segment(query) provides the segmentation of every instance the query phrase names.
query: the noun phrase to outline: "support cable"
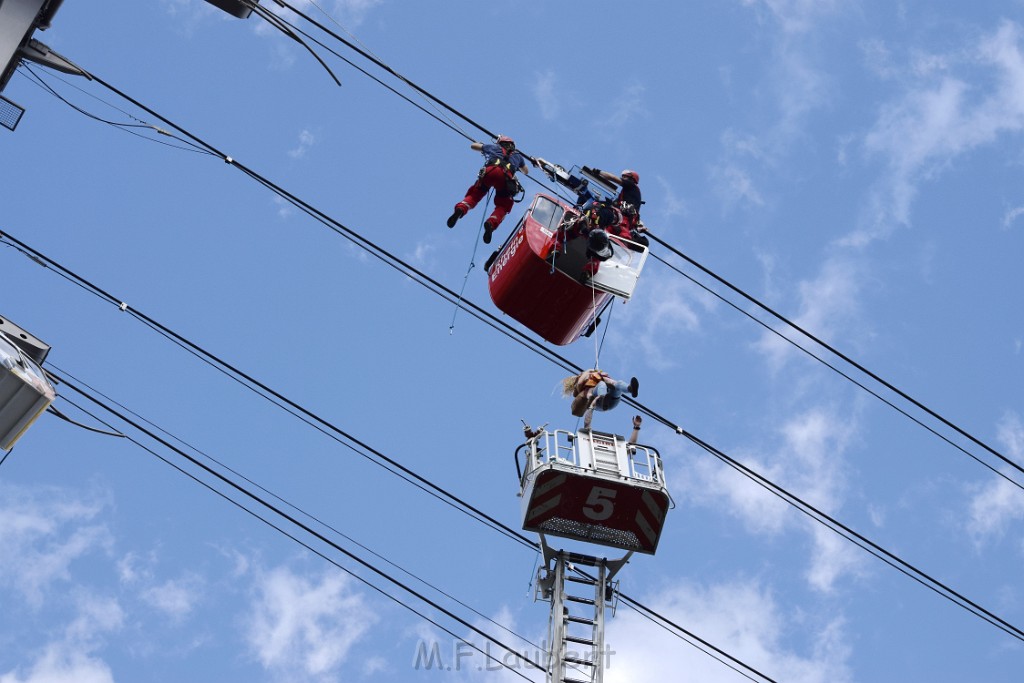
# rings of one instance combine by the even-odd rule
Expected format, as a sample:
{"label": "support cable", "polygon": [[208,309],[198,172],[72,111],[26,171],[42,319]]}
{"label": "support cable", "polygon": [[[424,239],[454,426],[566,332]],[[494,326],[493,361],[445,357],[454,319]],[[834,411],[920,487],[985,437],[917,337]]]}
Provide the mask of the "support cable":
{"label": "support cable", "polygon": [[[67,371],[48,361],[47,365],[104,400],[137,419],[187,449],[219,467],[291,509],[370,554],[497,627],[539,650],[543,650],[541,646],[488,616],[467,603],[381,554],[313,514],[294,504],[199,448],[170,432]],[[94,432],[121,437],[140,445],[126,434],[114,430],[108,423],[70,399],[62,396],[61,399],[110,429],[106,431],[90,428]]]}
{"label": "support cable", "polygon": [[[336,221],[294,196],[275,185],[261,176],[241,165],[230,157],[217,152],[218,155],[228,163],[239,168],[268,187],[273,189],[276,188],[276,191],[284,193],[288,196],[289,200],[304,208],[313,215],[315,214],[320,220],[326,224],[329,224],[336,232],[345,233],[345,236],[352,241],[367,245],[363,248],[371,248],[380,253],[375,253],[375,255],[385,261],[384,254],[386,254],[397,263],[401,263],[411,272],[415,272],[422,275],[425,279],[430,281],[431,285],[435,286],[440,290],[446,291],[450,295],[454,293],[450,290],[434,280],[423,274],[419,271],[389,254],[386,250],[381,249],[368,240],[357,233],[355,233]],[[506,328],[511,330],[520,338],[516,340],[523,345],[530,348],[531,344],[539,349],[538,353],[546,357],[550,360],[557,359],[557,362],[565,368],[572,367],[577,367],[577,373],[581,370],[576,366],[554,352],[539,345],[536,341],[529,338],[521,332],[513,330],[511,327],[505,324]],[[209,148],[216,153],[216,149],[211,147],[190,133],[168,121],[166,118],[160,116],[137,101],[96,77],[92,77],[99,83],[135,105],[155,116],[160,118],[180,131],[187,136]],[[673,427],[677,432],[693,440],[697,438],[691,435],[680,427],[675,426],[674,424],[641,405],[630,399],[626,401],[637,406],[645,413],[667,425]],[[1013,632],[1020,633],[1019,629],[1010,625],[998,618],[982,609],[982,613],[988,614],[1004,625],[1002,629],[1013,635]],[[467,300],[466,303],[473,307],[477,311],[494,319],[494,316],[485,312],[478,306]],[[959,603],[949,598],[955,603],[960,605],[980,617],[981,615],[968,608],[965,604]],[[778,489],[778,495],[785,491],[785,490],[765,480],[765,482]],[[749,477],[755,473],[741,469],[739,471]],[[694,442],[707,450],[707,446],[698,440]],[[977,606],[964,598],[967,604]],[[710,451],[717,456],[721,452]],[[830,527],[837,533],[839,533],[837,529]],[[654,237],[657,241],[661,242],[658,238]],[[954,593],[954,594],[962,598],[959,594]],[[266,385],[260,385],[264,388],[269,389],[264,386]],[[184,340],[179,337],[179,340],[186,341]],[[822,520],[817,520],[824,524]],[[847,539],[853,541],[848,536]],[[391,264],[397,268],[397,265]],[[190,342],[186,342],[187,344],[191,344]],[[792,498],[799,500],[794,497]],[[1019,637],[1015,635],[1014,637]]]}
{"label": "support cable", "polygon": [[[62,376],[54,374],[62,384],[160,445],[176,454],[258,505],[323,543],[440,612],[444,615],[521,660],[543,671],[544,667],[506,645],[502,642],[371,563],[343,547],[269,501],[207,465],[122,413],[82,389]],[[147,448],[151,453],[248,512],[247,508],[225,494],[200,480]],[[382,593],[383,591],[351,571],[336,564],[346,572]],[[274,524],[264,521],[296,541],[303,543]],[[128,437],[135,444],[145,448],[138,440]],[[494,656],[486,655],[491,659],[498,661]],[[531,680],[517,671],[525,680]],[[512,666],[504,665],[514,672]],[[472,645],[460,637],[462,642]],[[482,654],[487,654],[475,646]]]}
{"label": "support cable", "polygon": [[[659,414],[629,398],[624,398],[625,401],[680,434],[685,436],[698,445],[761,485],[769,488],[778,495],[813,518],[815,513],[820,516],[818,521],[838,534],[859,545],[853,538],[840,532],[840,527],[855,535],[849,527],[845,527],[799,498],[724,454]],[[425,484],[447,495],[454,496],[391,459],[376,451],[354,437],[340,430],[335,426],[246,374],[158,323],[123,304],[118,304],[137,316],[143,318],[180,342],[206,356],[248,382],[273,395],[295,409],[355,443]],[[899,564],[924,577],[949,593],[948,598],[953,602],[1016,637],[1024,640],[1024,633],[1012,625],[1008,623],[912,566],[861,536],[856,535],[862,540],[868,543],[874,548],[888,556]],[[331,225],[336,232],[344,232],[349,238],[373,248],[382,260],[385,253],[394,263],[399,263],[410,272],[414,272],[430,282],[438,288],[444,290],[453,295],[452,291],[410,265],[406,264],[385,250],[291,194],[279,188],[292,201],[320,217]],[[542,349],[549,358],[557,358],[560,365],[565,369],[574,368],[576,374],[583,372],[581,368],[553,351],[545,348],[521,332],[516,331],[524,346]],[[250,175],[269,187],[278,187],[270,181],[243,166],[229,157],[224,157],[228,162],[243,169]],[[494,524],[501,524],[476,508],[460,500],[459,502]],[[493,315],[486,312],[467,298],[462,301],[481,314],[494,319]],[[24,249],[31,251],[42,257],[39,253],[13,238],[7,233],[1,233]],[[117,303],[117,299],[104,292],[104,296],[113,303]],[[832,520],[839,528],[831,527],[825,523],[825,519]],[[205,145],[202,141],[178,127],[186,135]],[[515,331],[507,323],[501,323],[508,329]],[[103,83],[102,79],[96,78],[97,82]],[[517,532],[516,536],[523,536]]]}
{"label": "support cable", "polygon": [[[913,405],[1023,474],[1024,468],[1009,458],[931,409],[789,319],[780,314],[679,251],[649,231],[649,236],[663,246],[800,333],[812,340]],[[284,0],[274,0],[280,5],[286,8],[405,83],[418,92],[493,138],[495,134],[483,126],[425,90],[396,71],[375,56],[350,42]],[[1024,489],[1024,485],[1014,480],[924,424],[843,373],[839,373],[901,413],[1019,488]]]}
{"label": "support cable", "polygon": [[[675,424],[670,420],[630,398],[623,398],[626,402],[636,407],[643,413],[676,431],[784,501],[796,507],[810,518],[835,532],[941,596],[1016,638],[1024,640],[1024,632],[1005,621],[913,566],[889,552],[777,485]],[[493,526],[503,527],[508,536],[515,537],[524,544],[537,548],[537,544],[519,533],[402,466],[398,467],[477,513],[480,521],[487,520]],[[231,368],[233,372],[243,377],[271,393],[275,392],[189,341],[122,304],[118,307],[131,310],[135,315],[166,331],[170,335],[204,355],[210,360]],[[30,252],[70,274],[67,270],[48,259],[26,245],[14,240],[25,251]],[[280,398],[307,415],[315,415],[276,393]],[[349,436],[354,441],[377,455],[377,451]],[[103,292],[104,297],[113,302],[118,300]],[[381,458],[393,463],[396,462],[380,453]],[[97,287],[90,285],[98,293],[103,291]],[[8,234],[4,234],[7,239],[14,239]]]}
{"label": "support cable", "polygon": [[[655,235],[648,232],[649,237],[670,251],[764,311],[819,345],[908,402],[1024,475],[1024,468],[1006,456],[887,381],[850,357],[786,317],[723,278]],[[1014,484],[1019,488],[1024,488],[1021,484],[1007,477],[948,439],[940,437],[963,452]],[[897,408],[891,402],[885,402],[909,418],[907,413]],[[914,419],[917,424],[925,426],[921,421]],[[861,383],[853,382],[859,386],[866,389]],[[928,430],[939,436],[933,429]],[[881,399],[875,392],[871,394]],[[840,373],[849,380],[847,375]]]}

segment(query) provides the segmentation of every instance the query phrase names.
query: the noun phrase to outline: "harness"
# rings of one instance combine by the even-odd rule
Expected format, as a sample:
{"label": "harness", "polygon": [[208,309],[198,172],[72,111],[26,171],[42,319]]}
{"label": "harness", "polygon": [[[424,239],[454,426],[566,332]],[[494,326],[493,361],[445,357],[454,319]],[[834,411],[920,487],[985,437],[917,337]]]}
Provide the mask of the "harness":
{"label": "harness", "polygon": [[500,168],[505,172],[506,178],[506,184],[505,191],[507,195],[514,197],[524,192],[524,190],[515,175],[517,168],[510,162],[509,157],[516,151],[513,149],[507,151],[502,147],[502,156],[493,158],[486,161],[478,174],[478,178],[482,178],[489,168],[494,167]]}

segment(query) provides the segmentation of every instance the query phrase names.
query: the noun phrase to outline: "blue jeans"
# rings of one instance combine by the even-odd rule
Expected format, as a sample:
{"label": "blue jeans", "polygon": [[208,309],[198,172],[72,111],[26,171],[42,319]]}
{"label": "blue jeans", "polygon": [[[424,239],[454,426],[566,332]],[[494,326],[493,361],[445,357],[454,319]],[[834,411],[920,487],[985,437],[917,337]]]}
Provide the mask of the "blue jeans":
{"label": "blue jeans", "polygon": [[629,386],[626,382],[615,380],[610,386],[605,382],[606,392],[600,396],[594,405],[594,410],[603,411],[611,410],[619,404],[622,394],[626,392]]}

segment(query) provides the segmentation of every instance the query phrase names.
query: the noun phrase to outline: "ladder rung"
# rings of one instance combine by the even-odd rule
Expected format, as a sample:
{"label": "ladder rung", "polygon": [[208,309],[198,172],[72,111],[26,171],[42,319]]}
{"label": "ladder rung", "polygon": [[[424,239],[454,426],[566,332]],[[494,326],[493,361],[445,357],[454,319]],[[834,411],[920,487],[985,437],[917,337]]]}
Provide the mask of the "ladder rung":
{"label": "ladder rung", "polygon": [[562,681],[564,683],[586,683],[588,682],[577,680],[579,679],[567,678],[563,678]]}
{"label": "ladder rung", "polygon": [[590,639],[575,636],[568,635],[564,636],[566,641],[587,645],[593,647],[594,645],[594,641]]}
{"label": "ladder rung", "polygon": [[598,582],[594,579],[571,575],[573,576],[565,576],[566,580],[588,585],[594,585]]}
{"label": "ladder rung", "polygon": [[571,655],[567,654],[563,656],[563,661],[575,664],[588,666],[595,667],[594,662],[589,660],[578,658]]}
{"label": "ladder rung", "polygon": [[593,626],[595,624],[595,620],[583,617],[572,616],[568,616],[567,620],[571,622],[584,624]]}
{"label": "ladder rung", "polygon": [[595,603],[594,599],[567,595],[566,600],[584,604],[594,605]]}

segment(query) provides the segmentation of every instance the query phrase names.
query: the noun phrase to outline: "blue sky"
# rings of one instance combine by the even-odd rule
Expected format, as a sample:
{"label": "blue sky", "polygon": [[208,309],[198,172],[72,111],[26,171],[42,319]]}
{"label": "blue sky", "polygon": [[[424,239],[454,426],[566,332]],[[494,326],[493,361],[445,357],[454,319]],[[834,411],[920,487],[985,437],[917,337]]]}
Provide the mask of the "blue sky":
{"label": "blue sky", "polygon": [[[513,135],[525,151],[558,162],[640,172],[645,221],[655,235],[837,348],[1013,461],[1024,461],[1022,254],[1024,242],[1024,4],[775,0],[615,3],[324,1],[318,5],[390,66],[493,131]],[[513,528],[521,527],[513,455],[526,421],[575,428],[559,387],[564,371],[461,312],[397,274],[217,158],[156,143],[81,115],[38,86],[22,68],[3,93],[28,110],[15,132],[0,131],[5,166],[1,229]],[[474,655],[460,672],[417,671],[412,663],[421,642],[453,652],[454,639],[124,440],[91,433],[45,415],[0,467],[0,683],[143,681],[523,681]],[[599,361],[613,376],[639,376],[643,403],[1017,626],[1024,626],[1024,492],[656,260],[650,260],[633,300],[613,309]],[[451,231],[443,223],[480,166],[467,140],[324,52],[341,88],[304,50],[257,17],[237,21],[199,0],[122,3],[66,2],[40,41],[458,292],[472,260],[464,296],[489,310],[478,208]],[[661,450],[675,502],[656,557],[636,557],[621,574],[623,591],[779,682],[1018,681],[1024,661],[1022,642],[973,617],[800,514],[672,431],[647,420],[641,441]],[[530,648],[494,621],[537,643],[545,637],[548,605],[531,600],[536,554],[469,519],[267,403],[127,315],[4,245],[0,250],[4,300],[0,313],[52,345],[52,364],[474,608],[470,611],[390,568],[468,621],[519,648]],[[605,680],[739,681],[746,679],[621,605],[606,634],[614,654]],[[32,68],[63,96],[105,120],[158,122],[98,84]],[[904,410],[1013,479],[1024,476],[850,368],[841,367]],[[654,253],[784,335],[803,340],[697,269],[656,246]],[[626,432],[631,414],[627,405],[595,418],[595,428]],[[559,350],[580,366],[594,363],[596,337]],[[338,563],[416,604],[319,542],[312,544]],[[61,397],[57,407],[82,422],[95,423]],[[440,616],[438,621],[474,643],[480,637]]]}

